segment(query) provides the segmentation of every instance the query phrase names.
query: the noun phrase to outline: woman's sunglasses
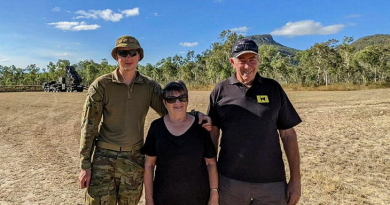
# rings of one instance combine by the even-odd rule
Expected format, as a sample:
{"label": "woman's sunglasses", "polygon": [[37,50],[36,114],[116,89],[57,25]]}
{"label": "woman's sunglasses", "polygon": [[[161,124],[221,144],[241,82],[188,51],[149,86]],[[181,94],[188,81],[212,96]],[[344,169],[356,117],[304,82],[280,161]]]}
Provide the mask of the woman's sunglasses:
{"label": "woman's sunglasses", "polygon": [[138,54],[138,50],[118,50],[117,52],[119,56],[124,57],[124,58],[128,56],[129,55],[131,56],[129,57],[133,57],[137,55]]}
{"label": "woman's sunglasses", "polygon": [[188,101],[188,97],[187,94],[182,94],[182,95],[175,97],[177,96],[168,96],[163,99],[168,103],[172,104],[176,102],[176,100],[179,100],[181,102],[186,102]]}

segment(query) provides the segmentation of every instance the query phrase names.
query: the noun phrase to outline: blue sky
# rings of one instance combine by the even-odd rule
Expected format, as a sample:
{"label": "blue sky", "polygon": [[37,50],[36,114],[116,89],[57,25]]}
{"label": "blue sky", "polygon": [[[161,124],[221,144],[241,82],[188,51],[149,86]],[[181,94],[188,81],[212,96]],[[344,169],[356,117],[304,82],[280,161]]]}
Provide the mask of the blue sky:
{"label": "blue sky", "polygon": [[91,59],[100,63],[102,59],[107,58],[110,64],[117,63],[111,58],[110,53],[115,44],[115,40],[122,35],[131,35],[137,37],[145,51],[145,58],[140,62],[143,66],[147,63],[155,64],[163,58],[177,54],[185,55],[188,50],[194,50],[198,54],[209,48],[213,42],[218,41],[218,35],[224,30],[233,30],[244,35],[273,34],[274,40],[284,45],[301,50],[309,48],[317,42],[322,42],[332,39],[342,40],[344,36],[352,36],[356,39],[369,35],[380,34],[390,34],[390,1],[386,0],[321,0],[276,0],[272,1],[254,0],[109,0],[102,1],[94,0],[21,0],[13,1],[5,0],[0,2],[0,65],[7,66],[14,65],[23,69],[30,64],[35,64],[41,68],[46,68],[50,61],[55,63],[60,59],[68,59],[73,64],[82,60]]}

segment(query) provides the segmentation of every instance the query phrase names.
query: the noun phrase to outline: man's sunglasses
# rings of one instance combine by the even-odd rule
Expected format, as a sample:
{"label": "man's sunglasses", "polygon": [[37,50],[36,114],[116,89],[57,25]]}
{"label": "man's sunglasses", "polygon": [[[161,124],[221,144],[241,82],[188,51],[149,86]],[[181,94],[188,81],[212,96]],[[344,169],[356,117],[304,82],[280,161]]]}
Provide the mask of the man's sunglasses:
{"label": "man's sunglasses", "polygon": [[179,100],[181,102],[186,102],[188,101],[188,97],[187,94],[182,94],[182,95],[175,97],[177,96],[168,96],[163,99],[168,103],[172,104],[176,102],[176,100]]}
{"label": "man's sunglasses", "polygon": [[138,54],[138,50],[118,50],[117,52],[119,56],[124,57],[124,58],[128,56],[129,55],[131,56],[129,57],[133,57],[137,55]]}

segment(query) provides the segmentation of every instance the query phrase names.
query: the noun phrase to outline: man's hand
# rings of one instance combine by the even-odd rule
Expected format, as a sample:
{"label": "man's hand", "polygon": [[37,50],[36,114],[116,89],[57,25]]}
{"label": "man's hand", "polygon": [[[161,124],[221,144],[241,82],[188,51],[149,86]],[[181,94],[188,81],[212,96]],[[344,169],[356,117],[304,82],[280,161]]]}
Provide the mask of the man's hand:
{"label": "man's hand", "polygon": [[288,201],[288,205],[296,205],[298,202],[300,198],[301,194],[301,185],[300,181],[292,181],[290,180],[288,184],[287,193]]}
{"label": "man's hand", "polygon": [[[198,124],[202,124],[202,126],[205,129],[209,132],[212,130],[212,121],[210,117],[206,115],[202,114],[204,113],[199,112],[198,115],[199,120]],[[201,123],[205,123],[203,124]]]}
{"label": "man's hand", "polygon": [[85,170],[81,170],[79,176],[80,188],[83,189],[89,186],[91,177],[91,169],[87,169]]}
{"label": "man's hand", "polygon": [[219,195],[217,191],[210,191],[210,197],[208,203],[208,205],[219,205]]}
{"label": "man's hand", "polygon": [[152,200],[146,200],[146,201],[145,205],[154,205],[154,201]]}

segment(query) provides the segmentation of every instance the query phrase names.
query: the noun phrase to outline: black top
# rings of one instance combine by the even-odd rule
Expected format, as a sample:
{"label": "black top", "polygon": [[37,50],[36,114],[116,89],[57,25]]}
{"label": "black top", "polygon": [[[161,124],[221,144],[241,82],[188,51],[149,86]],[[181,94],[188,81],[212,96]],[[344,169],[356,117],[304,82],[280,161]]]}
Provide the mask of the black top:
{"label": "black top", "polygon": [[256,183],[265,183],[283,181],[285,180],[285,171],[282,156],[281,148],[279,140],[278,129],[289,129],[299,124],[301,120],[282,88],[277,82],[271,79],[263,78],[258,73],[249,89],[239,82],[234,75],[228,79],[219,83],[211,93],[208,114],[213,119],[213,124],[222,130],[222,136],[220,146],[221,148],[218,161],[218,169],[219,173],[229,178],[242,181]]}
{"label": "black top", "polygon": [[175,136],[170,133],[167,128],[162,117],[152,122],[146,140],[144,147],[141,149],[141,153],[151,156],[157,156],[153,192],[155,205],[207,205],[209,198],[210,190],[207,167],[204,158],[211,158],[215,157],[215,149],[208,132],[198,124],[196,119],[189,129],[183,134],[179,136]]}

